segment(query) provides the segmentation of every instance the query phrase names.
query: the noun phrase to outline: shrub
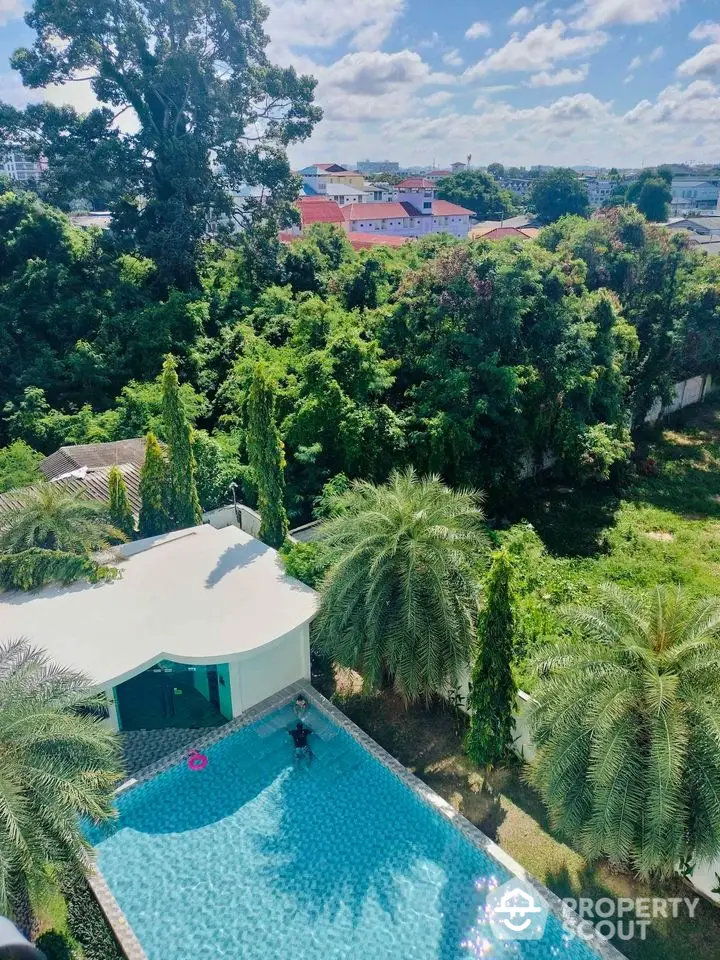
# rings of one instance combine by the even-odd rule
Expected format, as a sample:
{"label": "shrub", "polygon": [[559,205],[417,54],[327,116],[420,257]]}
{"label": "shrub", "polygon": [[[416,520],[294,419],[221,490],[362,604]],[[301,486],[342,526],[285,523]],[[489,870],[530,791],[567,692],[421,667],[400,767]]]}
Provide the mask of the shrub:
{"label": "shrub", "polygon": [[35,945],[45,954],[46,960],[72,960],[73,955],[71,941],[64,935],[54,930],[43,933],[35,942]]}
{"label": "shrub", "polygon": [[85,578],[92,583],[113,580],[120,576],[119,571],[115,568],[102,565],[88,557],[64,552],[44,549],[35,547],[15,554],[0,555],[0,590],[35,590],[53,582],[68,584]]}
{"label": "shrub", "polygon": [[90,889],[85,878],[72,869],[68,869],[61,875],[61,886],[67,901],[68,926],[72,935],[81,946],[86,960],[124,960],[124,956],[118,945],[101,909]]}

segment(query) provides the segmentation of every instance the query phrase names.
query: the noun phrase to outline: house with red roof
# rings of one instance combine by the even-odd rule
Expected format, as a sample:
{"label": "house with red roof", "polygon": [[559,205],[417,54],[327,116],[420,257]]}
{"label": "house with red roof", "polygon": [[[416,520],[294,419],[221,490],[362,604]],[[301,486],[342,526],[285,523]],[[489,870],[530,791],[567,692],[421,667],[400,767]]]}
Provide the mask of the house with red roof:
{"label": "house with red roof", "polygon": [[397,201],[384,203],[347,204],[342,208],[350,235],[357,233],[381,233],[398,236],[417,237],[435,233],[448,233],[461,239],[468,236],[472,211],[456,204],[436,199],[433,185],[421,178],[411,178],[398,185]]}

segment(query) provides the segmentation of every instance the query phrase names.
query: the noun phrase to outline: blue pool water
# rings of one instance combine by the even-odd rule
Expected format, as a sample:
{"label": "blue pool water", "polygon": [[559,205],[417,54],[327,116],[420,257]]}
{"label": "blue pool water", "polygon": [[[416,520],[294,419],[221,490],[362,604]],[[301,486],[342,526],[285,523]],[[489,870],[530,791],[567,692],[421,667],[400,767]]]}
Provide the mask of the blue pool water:
{"label": "blue pool water", "polygon": [[578,940],[567,940],[558,921],[551,915],[542,940],[501,944],[479,922],[488,885],[503,883],[511,877],[504,867],[473,846],[449,821],[428,806],[348,734],[312,707],[305,721],[316,731],[311,740],[316,757],[311,764],[295,764],[288,729],[296,720],[289,706],[225,738],[207,751],[209,762],[204,772],[190,771],[185,762],[119,796],[120,821],[108,832],[91,831],[101,871],[150,960],[198,960],[203,957],[232,960],[456,960],[470,957],[497,958],[595,960],[596,954]]}

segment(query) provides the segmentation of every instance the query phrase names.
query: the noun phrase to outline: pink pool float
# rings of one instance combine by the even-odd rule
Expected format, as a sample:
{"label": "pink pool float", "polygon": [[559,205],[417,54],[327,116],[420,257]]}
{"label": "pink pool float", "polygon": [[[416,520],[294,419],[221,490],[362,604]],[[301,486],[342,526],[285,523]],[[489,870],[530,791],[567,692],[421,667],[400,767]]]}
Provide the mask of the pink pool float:
{"label": "pink pool float", "polygon": [[188,758],[187,764],[189,769],[197,771],[204,770],[208,763],[208,756],[197,751],[192,751]]}

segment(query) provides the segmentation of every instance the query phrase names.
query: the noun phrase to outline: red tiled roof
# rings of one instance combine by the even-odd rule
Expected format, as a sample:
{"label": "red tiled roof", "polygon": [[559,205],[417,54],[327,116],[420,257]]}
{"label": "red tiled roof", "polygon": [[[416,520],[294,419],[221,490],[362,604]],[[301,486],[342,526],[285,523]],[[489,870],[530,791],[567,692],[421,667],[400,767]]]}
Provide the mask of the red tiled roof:
{"label": "red tiled roof", "polygon": [[473,212],[468,209],[444,200],[433,200],[432,210],[433,216],[452,216],[465,215],[472,216]]}
{"label": "red tiled roof", "polygon": [[300,197],[296,202],[301,218],[303,228],[316,223],[334,223],[343,224],[345,220],[342,210],[336,202],[324,197]]}
{"label": "red tiled roof", "polygon": [[402,246],[415,238],[377,233],[350,232],[347,236],[349,241],[355,250],[366,249],[381,245],[396,247]]}
{"label": "red tiled roof", "polygon": [[401,219],[413,215],[408,213],[403,204],[393,202],[379,203],[352,203],[343,207],[342,211],[347,221],[390,219]]}
{"label": "red tiled roof", "polygon": [[424,178],[407,178],[399,183],[397,186],[398,189],[409,189],[413,190],[426,189],[434,189],[435,185],[434,183]]}
{"label": "red tiled roof", "polygon": [[432,176],[433,177],[438,177],[442,176],[444,177],[448,177],[452,175],[452,171],[444,169],[440,169],[438,170],[433,170],[429,172],[428,177]]}

